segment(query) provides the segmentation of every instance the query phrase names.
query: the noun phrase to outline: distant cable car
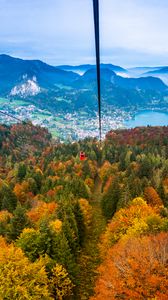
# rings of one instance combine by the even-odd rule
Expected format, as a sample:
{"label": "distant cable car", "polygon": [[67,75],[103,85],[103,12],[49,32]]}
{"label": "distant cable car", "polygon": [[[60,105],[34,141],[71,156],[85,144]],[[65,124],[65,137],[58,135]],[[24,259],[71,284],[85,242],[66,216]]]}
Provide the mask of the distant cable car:
{"label": "distant cable car", "polygon": [[85,153],[82,151],[80,153],[80,160],[82,161],[86,159]]}

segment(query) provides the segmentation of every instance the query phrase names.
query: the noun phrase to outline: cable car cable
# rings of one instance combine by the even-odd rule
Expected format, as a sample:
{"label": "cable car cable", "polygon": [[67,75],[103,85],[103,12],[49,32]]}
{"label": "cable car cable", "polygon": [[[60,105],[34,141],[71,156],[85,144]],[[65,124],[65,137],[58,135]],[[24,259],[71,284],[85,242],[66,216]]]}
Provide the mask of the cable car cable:
{"label": "cable car cable", "polygon": [[101,115],[101,87],[100,70],[100,45],[99,28],[99,0],[93,0],[93,6],[94,20],[95,38],[96,57],[96,62],[97,80],[97,86],[98,102],[98,106],[99,124],[99,138],[101,144],[102,136],[102,132]]}
{"label": "cable car cable", "polygon": [[4,115],[14,119],[22,123],[23,123],[25,122],[20,119],[7,113],[0,110],[0,113]]}
{"label": "cable car cable", "polygon": [[11,115],[11,114],[5,112],[1,110],[0,109],[0,114],[2,114],[11,118],[19,122],[24,125],[28,126],[32,128],[33,126],[33,124],[29,123],[28,123],[25,121],[21,120],[21,119]]}

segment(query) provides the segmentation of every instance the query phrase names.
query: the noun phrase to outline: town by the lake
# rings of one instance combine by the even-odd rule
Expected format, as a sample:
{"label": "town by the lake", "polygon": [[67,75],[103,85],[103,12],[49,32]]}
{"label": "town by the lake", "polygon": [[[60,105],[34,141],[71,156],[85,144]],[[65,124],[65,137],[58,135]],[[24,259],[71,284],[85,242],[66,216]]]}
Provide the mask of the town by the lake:
{"label": "town by the lake", "polygon": [[[41,109],[30,103],[23,100],[16,100],[10,101],[1,97],[0,102],[0,110],[7,115],[0,114],[0,122],[8,125],[12,123],[16,123],[18,121],[11,117],[15,117],[21,121],[31,121],[35,125],[39,125],[47,128],[55,138],[59,138],[60,142],[61,141],[69,140],[70,141],[82,139],[88,137],[98,137],[98,130],[99,126],[98,121],[98,113],[96,112],[85,111],[67,112],[63,114],[62,112],[54,113],[45,109]],[[102,108],[102,136],[104,137],[107,132],[112,129],[117,129],[122,128],[131,127],[131,124],[134,124],[135,117],[138,113],[140,111],[145,113],[146,122],[148,122],[148,114],[155,111],[154,107],[142,108],[138,109],[137,107],[133,108],[134,107],[124,109],[118,108],[114,106],[107,106],[104,108]],[[158,118],[165,118],[164,122],[168,121],[168,110],[166,107],[162,107],[162,109],[157,109]],[[145,125],[142,120],[141,126]],[[152,125],[149,119],[149,124],[147,125]],[[158,120],[158,124],[154,125],[161,125]]]}

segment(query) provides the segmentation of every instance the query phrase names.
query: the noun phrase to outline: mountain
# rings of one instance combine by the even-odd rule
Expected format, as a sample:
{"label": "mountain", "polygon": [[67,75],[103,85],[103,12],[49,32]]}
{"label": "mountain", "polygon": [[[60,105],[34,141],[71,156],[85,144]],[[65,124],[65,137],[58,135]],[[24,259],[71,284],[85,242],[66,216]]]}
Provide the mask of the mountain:
{"label": "mountain", "polygon": [[[92,68],[85,72],[79,79],[74,82],[74,87],[81,88],[93,88],[94,83],[96,84],[97,77],[96,73],[96,69],[94,68]],[[110,84],[113,80],[113,78],[117,76],[112,70],[103,68],[101,71],[101,77],[102,85],[106,83],[104,82],[110,82]]]}
{"label": "mountain", "polygon": [[144,73],[143,76],[150,76],[160,78],[164,83],[168,85],[168,66],[164,66],[166,67],[162,67],[155,69],[157,70],[152,70]]}
{"label": "mountain", "polygon": [[[117,87],[121,87],[125,89],[133,89],[148,90],[152,90],[163,91],[167,90],[167,87],[160,79],[149,76],[145,78],[142,77],[138,78],[124,78],[120,76],[116,75],[116,73],[107,68],[106,70],[105,68],[101,70],[101,79],[103,82],[105,81],[110,83]],[[91,86],[96,79],[96,71],[95,69],[91,69],[87,71],[86,71],[83,76],[82,76],[77,80],[75,82],[75,86],[82,87],[80,88],[85,87],[89,85]]]}
{"label": "mountain", "polygon": [[129,68],[127,73],[129,77],[135,77],[133,78],[142,77],[147,77],[151,76],[153,77],[160,78],[167,86],[168,84],[168,67],[166,66],[159,66],[155,67],[141,67]]}
{"label": "mountain", "polygon": [[145,73],[149,75],[160,74],[166,74],[164,73],[168,74],[168,66],[163,67],[159,68],[158,68],[155,70],[149,71]]}
{"label": "mountain", "polygon": [[69,84],[74,80],[78,79],[79,75],[75,73],[71,72],[66,72],[49,65],[39,60],[23,60],[18,58],[14,58],[7,55],[0,55],[0,83],[1,81],[0,90],[0,94],[7,95],[11,93],[13,96],[15,92],[19,95],[20,90],[23,97],[24,92],[24,88],[26,91],[26,86],[29,86],[32,91],[32,86],[34,86],[36,92],[34,93],[39,93],[41,89],[45,89],[51,87],[56,84]]}
{"label": "mountain", "polygon": [[93,65],[87,64],[83,65],[74,66],[66,65],[62,65],[56,66],[56,68],[61,70],[68,71],[72,71],[77,73],[81,75],[85,73],[88,70],[93,68]]}
{"label": "mountain", "polygon": [[167,90],[167,86],[158,78],[155,78],[151,76],[144,78],[143,77],[137,78],[124,78],[120,76],[116,76],[115,79],[114,83],[117,85],[126,89],[132,89],[149,90],[163,91]]}
{"label": "mountain", "polygon": [[[101,91],[103,106],[110,105],[114,105],[123,109],[126,107],[130,106],[132,107],[137,105],[141,107],[148,106],[154,102],[160,103],[164,103],[164,98],[168,93],[168,89],[166,85],[158,78],[151,77],[141,78],[124,78],[120,76],[116,75],[116,73],[108,69],[102,69],[101,72]],[[76,105],[82,104],[93,109],[98,105],[94,101],[95,97],[93,96],[97,93],[96,70],[94,69],[90,69],[83,74],[80,78],[73,83],[74,88],[75,88],[79,91],[81,91],[78,99]]]}
{"label": "mountain", "polygon": [[[49,65],[39,60],[25,60],[5,55],[0,55],[0,97],[12,99],[23,99],[34,104],[36,107],[54,112],[74,112],[83,109],[84,111],[89,109],[92,112],[97,109],[97,100],[96,96],[97,92],[96,69],[95,65],[67,66],[61,66],[57,67]],[[128,78],[127,70],[111,64],[101,64],[101,85],[102,101],[108,105],[115,105],[124,108],[130,105],[132,106],[139,105],[143,107],[149,105],[154,101],[158,103],[165,103],[168,95],[168,87],[161,79],[150,76],[147,74],[139,78]],[[78,69],[84,71],[83,76],[73,72]],[[118,74],[124,73],[124,77]]]}
{"label": "mountain", "polygon": [[[81,75],[82,75],[87,71],[91,69],[93,69],[97,67],[94,65],[89,64],[85,64],[85,65],[74,66],[64,65],[60,66],[56,66],[56,68],[67,71],[72,71],[80,74]],[[127,72],[127,70],[119,66],[118,66],[111,64],[103,64],[103,62],[100,66],[102,71],[102,69],[108,69],[113,71],[117,73],[121,73],[126,74]]]}
{"label": "mountain", "polygon": [[131,77],[139,77],[143,75],[145,73],[154,71],[159,69],[161,67],[157,67],[153,66],[155,67],[149,67],[146,66],[142,67],[137,67],[129,68],[127,69],[130,76]]}

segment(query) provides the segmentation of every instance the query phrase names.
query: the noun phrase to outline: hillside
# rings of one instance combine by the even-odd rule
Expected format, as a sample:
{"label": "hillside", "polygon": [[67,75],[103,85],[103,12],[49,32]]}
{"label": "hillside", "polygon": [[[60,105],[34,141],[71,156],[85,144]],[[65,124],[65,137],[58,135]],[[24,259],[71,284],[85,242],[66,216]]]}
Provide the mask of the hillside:
{"label": "hillside", "polygon": [[[57,66],[55,67],[65,71],[72,71],[80,74],[81,75],[82,75],[87,71],[91,69],[93,69],[97,67],[94,65],[86,64],[88,65],[71,66],[67,65]],[[117,73],[117,72],[120,73],[127,73],[127,70],[119,66],[114,65],[110,64],[105,64],[101,63],[101,67],[102,71],[104,69],[108,69],[113,71]]]}
{"label": "hillside", "polygon": [[[96,139],[89,138],[75,143],[60,144],[53,140],[46,129],[35,126],[29,123],[8,126],[0,125],[0,244],[1,248],[0,259],[0,274],[1,282],[0,299],[56,299],[60,300],[67,299],[73,300],[86,299],[92,300],[133,299],[168,299],[167,259],[168,255],[168,127],[140,127],[135,129],[110,131],[103,142],[101,150]],[[79,156],[80,151],[85,151],[86,157],[85,161],[80,161]]]}
{"label": "hillside", "polygon": [[[38,60],[25,60],[5,55],[0,55],[0,79],[1,83],[0,90],[0,96],[11,100],[16,100],[20,99],[33,104],[38,108],[47,109],[53,113],[80,111],[81,109],[86,112],[92,112],[97,109],[96,92],[96,69],[94,65],[83,65],[75,67],[67,66],[63,66],[55,67]],[[110,64],[101,64],[102,92],[103,105],[105,109],[109,105],[113,105],[125,108],[129,106],[132,107],[136,105],[142,107],[151,105],[157,99],[157,106],[162,107],[167,105],[166,98],[168,91],[167,85],[160,79],[150,75],[144,78],[125,78],[127,71],[121,67]],[[84,71],[81,76],[75,72],[80,68]]]}
{"label": "hillside", "polygon": [[162,67],[158,68],[156,70],[152,70],[144,73],[143,76],[150,76],[158,78],[160,78],[167,86],[168,82],[168,67]]}
{"label": "hillside", "polygon": [[[79,77],[76,73],[71,72],[67,72],[58,69],[43,62],[39,60],[24,60],[6,55],[0,55],[0,77],[1,83],[0,94],[3,96],[19,96],[23,97],[34,96],[40,93],[43,89],[47,89],[51,88],[54,84],[69,83],[73,81]],[[29,81],[36,84],[36,88],[40,88],[35,90],[34,95],[31,89],[31,84],[28,90],[24,90],[25,84]]]}
{"label": "hillside", "polygon": [[[97,115],[98,109],[97,92],[96,69],[94,65],[68,66],[51,66],[39,60],[27,60],[16,58],[6,55],[0,55],[0,122],[9,125],[15,121],[9,115],[17,118],[23,121],[30,120],[33,124],[48,128],[53,137],[58,138],[63,142],[67,140],[74,141],[85,138],[89,136],[94,137],[98,136]],[[158,77],[157,74],[151,75],[146,72],[160,69],[156,67],[150,68],[136,68],[132,70],[122,68],[122,67],[110,64],[101,64],[101,88],[102,130],[103,138],[110,129],[129,127],[128,121],[137,117],[135,116],[143,111],[156,111],[161,113],[167,113],[168,107],[168,85]],[[158,119],[154,125],[162,125]],[[162,74],[166,79],[168,74]],[[78,74],[79,69],[84,70]],[[136,76],[137,69],[140,74]],[[165,116],[160,115],[160,120]],[[142,119],[141,125],[145,124]],[[147,124],[152,125],[149,120]],[[6,112],[8,116],[4,115]]]}

